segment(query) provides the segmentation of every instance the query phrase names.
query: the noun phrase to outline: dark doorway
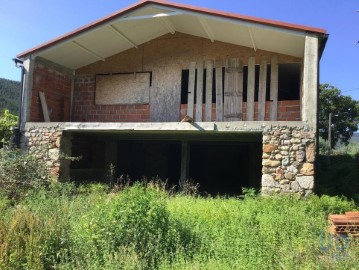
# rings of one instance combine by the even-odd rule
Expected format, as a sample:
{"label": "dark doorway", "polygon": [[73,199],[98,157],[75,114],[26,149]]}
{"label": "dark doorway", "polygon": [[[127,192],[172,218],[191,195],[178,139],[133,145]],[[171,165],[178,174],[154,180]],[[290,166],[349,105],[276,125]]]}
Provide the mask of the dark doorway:
{"label": "dark doorway", "polygon": [[208,142],[206,143],[193,143],[190,148],[190,156],[189,175],[193,182],[198,183],[200,192],[215,195],[237,195],[242,193],[242,187],[250,187],[259,188],[260,184],[261,170],[261,145],[253,143],[223,142]]}
{"label": "dark doorway", "polygon": [[118,161],[117,165],[118,171],[118,175],[127,177],[133,181],[145,179],[150,180],[154,178],[158,178],[162,180],[166,180],[169,186],[177,185],[180,178],[180,168],[181,146],[180,142],[172,141],[134,141],[129,140],[127,141],[118,141]]}

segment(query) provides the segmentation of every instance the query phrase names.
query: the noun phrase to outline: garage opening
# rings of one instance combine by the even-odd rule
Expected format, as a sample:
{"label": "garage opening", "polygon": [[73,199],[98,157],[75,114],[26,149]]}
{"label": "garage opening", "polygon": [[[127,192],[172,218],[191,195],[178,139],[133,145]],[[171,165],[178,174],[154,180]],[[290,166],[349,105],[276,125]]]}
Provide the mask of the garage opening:
{"label": "garage opening", "polygon": [[261,144],[257,143],[223,142],[193,142],[190,147],[189,178],[199,184],[199,189],[201,193],[207,193],[211,195],[236,195],[241,194],[242,187],[248,187],[259,188],[261,175]]}
{"label": "garage opening", "polygon": [[[82,156],[81,160],[72,162],[71,166],[70,175],[73,180],[84,182],[95,181],[109,183],[109,177],[113,182],[120,178],[134,181],[149,180],[155,178],[167,181],[168,187],[179,186],[184,177],[194,184],[198,184],[200,194],[219,195],[240,195],[243,187],[259,188],[261,176],[261,160],[262,151],[261,134],[249,134],[245,136],[231,135],[227,134],[222,136],[174,135],[163,136],[134,134],[130,136],[121,134],[116,135],[74,133],[72,141],[72,156]],[[185,148],[187,155],[183,155]]]}

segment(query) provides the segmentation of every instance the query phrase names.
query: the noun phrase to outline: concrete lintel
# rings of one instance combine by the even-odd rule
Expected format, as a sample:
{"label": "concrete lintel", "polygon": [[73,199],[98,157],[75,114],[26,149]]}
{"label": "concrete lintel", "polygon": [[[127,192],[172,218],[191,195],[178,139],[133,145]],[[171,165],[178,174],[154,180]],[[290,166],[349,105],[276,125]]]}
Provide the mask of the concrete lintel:
{"label": "concrete lintel", "polygon": [[119,131],[160,131],[164,132],[168,131],[179,132],[181,131],[186,132],[251,132],[260,132],[275,127],[301,127],[299,128],[305,127],[309,128],[307,123],[299,121],[288,122],[284,121],[264,121],[260,122],[256,121],[235,121],[231,122],[208,122],[188,123],[184,122],[142,123],[136,123],[100,122],[52,122],[48,123],[30,122],[26,123],[26,129],[35,128],[48,128],[55,127],[63,130],[72,131]]}

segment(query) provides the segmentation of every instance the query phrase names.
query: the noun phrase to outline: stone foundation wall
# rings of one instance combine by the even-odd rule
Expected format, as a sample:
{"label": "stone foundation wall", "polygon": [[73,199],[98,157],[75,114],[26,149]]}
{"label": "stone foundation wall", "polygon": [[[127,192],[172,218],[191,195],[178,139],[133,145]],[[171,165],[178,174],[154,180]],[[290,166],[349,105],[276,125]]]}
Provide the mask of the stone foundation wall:
{"label": "stone foundation wall", "polygon": [[21,143],[21,149],[28,152],[28,153],[37,157],[44,160],[49,168],[49,172],[51,176],[57,179],[61,179],[68,176],[68,165],[70,161],[65,158],[69,153],[70,148],[71,150],[71,140],[68,140],[68,136],[63,132],[61,124],[54,125],[54,123],[48,124],[45,123],[41,125],[27,126],[22,134]]}
{"label": "stone foundation wall", "polygon": [[300,127],[279,126],[269,128],[263,131],[262,179],[262,194],[281,193],[295,193],[301,196],[307,196],[313,192],[314,184],[315,139],[315,132],[307,127]]}

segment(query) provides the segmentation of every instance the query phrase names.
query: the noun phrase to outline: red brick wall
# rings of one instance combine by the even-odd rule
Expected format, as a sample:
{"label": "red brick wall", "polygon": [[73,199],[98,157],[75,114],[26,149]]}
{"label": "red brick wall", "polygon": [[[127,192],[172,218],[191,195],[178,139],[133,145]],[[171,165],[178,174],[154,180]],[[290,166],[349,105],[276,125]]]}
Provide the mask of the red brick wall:
{"label": "red brick wall", "polygon": [[81,76],[76,78],[75,85],[73,107],[73,117],[72,121],[79,122],[149,122],[149,104],[139,105],[95,105],[95,76]]}
{"label": "red brick wall", "polygon": [[[287,101],[278,101],[278,121],[300,121],[300,100],[289,100]],[[265,121],[269,121],[270,113],[270,103],[272,102],[267,101],[265,107]],[[181,104],[181,120],[187,113],[187,104]],[[258,104],[259,103],[255,102],[254,107],[254,121],[258,121]],[[212,103],[212,121],[215,121],[216,117],[216,105]],[[246,102],[244,101],[242,109],[243,121],[246,121]],[[205,112],[205,105],[203,105],[203,111],[202,109],[203,118],[204,120]],[[197,108],[194,106],[194,110]]]}
{"label": "red brick wall", "polygon": [[50,121],[69,121],[71,86],[71,76],[57,71],[42,64],[36,63],[34,68],[33,79],[33,84],[31,100],[30,115],[30,121],[35,122],[43,122],[44,120],[43,113],[39,96],[39,91],[44,92],[50,116]]}

